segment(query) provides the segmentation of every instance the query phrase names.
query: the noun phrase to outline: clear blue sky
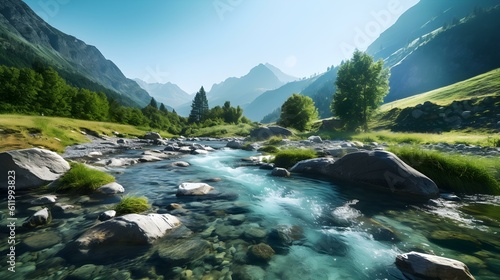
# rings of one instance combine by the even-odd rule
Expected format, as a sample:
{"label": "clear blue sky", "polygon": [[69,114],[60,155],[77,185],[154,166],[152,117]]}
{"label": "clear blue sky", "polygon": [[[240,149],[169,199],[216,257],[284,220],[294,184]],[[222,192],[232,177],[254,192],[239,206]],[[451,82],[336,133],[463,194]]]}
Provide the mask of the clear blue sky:
{"label": "clear blue sky", "polygon": [[324,72],[328,66],[337,65],[342,59],[348,59],[354,46],[363,51],[384,30],[397,20],[401,13],[418,2],[418,0],[265,0],[24,0],[33,10],[51,25],[96,47],[119,67],[127,77],[144,79],[150,82],[173,82],[189,93],[194,93],[203,85],[208,91],[213,85],[233,76],[238,77],[244,75],[253,67],[261,63],[271,63],[286,73],[298,77],[307,77],[315,73]]}

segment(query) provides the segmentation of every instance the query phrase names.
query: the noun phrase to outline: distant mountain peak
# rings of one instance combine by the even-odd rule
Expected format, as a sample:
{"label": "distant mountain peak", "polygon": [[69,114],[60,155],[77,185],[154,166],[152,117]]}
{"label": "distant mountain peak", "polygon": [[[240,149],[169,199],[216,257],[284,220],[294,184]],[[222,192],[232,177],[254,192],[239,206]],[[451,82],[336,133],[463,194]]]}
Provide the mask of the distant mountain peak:
{"label": "distant mountain peak", "polygon": [[264,66],[266,67],[274,73],[274,74],[281,82],[286,83],[298,80],[299,78],[289,75],[283,72],[278,68],[269,63],[265,63]]}

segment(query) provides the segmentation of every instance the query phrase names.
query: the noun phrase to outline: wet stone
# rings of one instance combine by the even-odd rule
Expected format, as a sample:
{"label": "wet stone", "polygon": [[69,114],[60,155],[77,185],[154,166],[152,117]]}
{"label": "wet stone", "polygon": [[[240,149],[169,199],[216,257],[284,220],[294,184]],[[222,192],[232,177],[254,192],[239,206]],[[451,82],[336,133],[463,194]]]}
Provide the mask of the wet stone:
{"label": "wet stone", "polygon": [[239,225],[243,223],[246,219],[246,216],[243,214],[238,214],[234,215],[229,215],[228,218],[228,222],[232,225]]}
{"label": "wet stone", "polygon": [[166,264],[171,265],[182,265],[188,262],[194,261],[204,256],[210,249],[210,243],[204,240],[196,239],[178,239],[162,243],[160,248],[158,250],[158,255]]}
{"label": "wet stone", "polygon": [[257,260],[263,261],[267,261],[271,259],[275,252],[270,246],[264,243],[259,243],[259,244],[251,246],[248,252],[251,257]]}
{"label": "wet stone", "polygon": [[250,241],[257,240],[261,240],[265,238],[267,234],[267,232],[265,229],[258,227],[249,227],[244,230],[244,238]]}
{"label": "wet stone", "polygon": [[31,236],[24,239],[23,240],[23,244],[27,246],[27,248],[31,251],[38,251],[43,249],[48,248],[60,243],[61,241],[61,237],[56,233],[52,231],[46,231],[48,232],[36,233],[37,234]]}
{"label": "wet stone", "polygon": [[480,249],[481,243],[475,238],[469,235],[463,233],[447,231],[435,231],[430,234],[429,240],[438,245],[461,252],[474,252]]}

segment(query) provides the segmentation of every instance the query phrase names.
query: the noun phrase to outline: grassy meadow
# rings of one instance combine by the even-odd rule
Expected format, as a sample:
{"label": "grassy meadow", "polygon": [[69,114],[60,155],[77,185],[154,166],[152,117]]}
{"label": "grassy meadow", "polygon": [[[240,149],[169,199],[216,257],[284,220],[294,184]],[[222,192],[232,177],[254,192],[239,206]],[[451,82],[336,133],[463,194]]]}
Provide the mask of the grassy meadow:
{"label": "grassy meadow", "polygon": [[[71,145],[87,142],[90,140],[80,132],[86,130],[109,136],[113,136],[113,132],[118,132],[127,137],[143,136],[148,129],[135,127],[130,125],[126,125],[113,123],[101,122],[55,117],[18,115],[12,114],[0,114],[0,152],[9,150],[36,147],[43,147],[58,152],[63,152],[65,147]],[[169,137],[172,135],[165,132],[160,133],[165,137]]]}

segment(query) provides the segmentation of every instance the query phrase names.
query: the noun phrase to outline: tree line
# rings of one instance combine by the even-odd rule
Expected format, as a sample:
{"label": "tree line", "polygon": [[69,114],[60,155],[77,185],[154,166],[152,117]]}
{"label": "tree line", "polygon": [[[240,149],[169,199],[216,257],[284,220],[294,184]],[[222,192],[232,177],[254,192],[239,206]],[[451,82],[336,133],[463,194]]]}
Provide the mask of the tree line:
{"label": "tree line", "polygon": [[19,68],[0,65],[0,113],[17,113],[21,114],[65,117],[96,121],[107,121],[164,130],[177,135],[181,134],[191,127],[197,127],[212,126],[217,124],[251,122],[242,116],[243,110],[239,107],[233,108],[228,101],[223,107],[217,106],[211,109],[208,108],[208,103],[203,86],[193,99],[193,110],[189,118],[180,117],[175,111],[169,111],[164,103],[158,104],[153,97],[150,104],[143,108],[130,107],[122,105],[119,100],[108,96],[104,93],[76,87],[69,84],[51,67],[42,66],[37,64],[30,68]]}

